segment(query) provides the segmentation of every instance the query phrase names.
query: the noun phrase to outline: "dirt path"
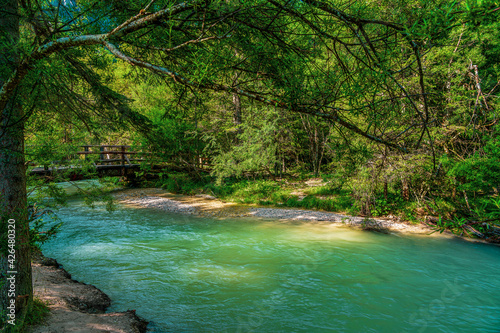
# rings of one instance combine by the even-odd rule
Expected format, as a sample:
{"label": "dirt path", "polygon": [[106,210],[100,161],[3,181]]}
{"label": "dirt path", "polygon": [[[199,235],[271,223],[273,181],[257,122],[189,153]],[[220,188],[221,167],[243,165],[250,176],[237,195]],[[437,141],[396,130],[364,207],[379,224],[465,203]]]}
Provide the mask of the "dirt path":
{"label": "dirt path", "polygon": [[67,332],[78,333],[141,333],[146,332],[147,323],[135,315],[135,311],[131,311],[115,313],[104,313],[111,303],[110,298],[94,286],[85,284],[71,279],[71,275],[59,266],[56,260],[44,257],[39,254],[34,257],[32,265],[33,270],[34,292],[35,297],[47,303],[51,312],[45,324],[31,329],[30,333],[63,333]]}

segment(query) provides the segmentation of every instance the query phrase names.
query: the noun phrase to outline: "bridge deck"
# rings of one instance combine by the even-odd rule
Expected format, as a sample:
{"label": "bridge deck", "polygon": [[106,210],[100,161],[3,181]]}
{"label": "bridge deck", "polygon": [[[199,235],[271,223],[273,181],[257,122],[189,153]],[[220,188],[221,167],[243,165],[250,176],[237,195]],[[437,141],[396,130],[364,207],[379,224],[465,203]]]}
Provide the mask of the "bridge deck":
{"label": "bridge deck", "polygon": [[[31,170],[29,174],[36,175],[50,175],[54,172],[62,172],[70,170],[76,170],[83,168],[80,166],[59,166],[57,167],[51,167],[47,168],[41,167],[36,167]],[[97,171],[106,170],[111,170],[132,169],[139,169],[140,164],[127,164],[125,165],[96,165],[94,166]]]}

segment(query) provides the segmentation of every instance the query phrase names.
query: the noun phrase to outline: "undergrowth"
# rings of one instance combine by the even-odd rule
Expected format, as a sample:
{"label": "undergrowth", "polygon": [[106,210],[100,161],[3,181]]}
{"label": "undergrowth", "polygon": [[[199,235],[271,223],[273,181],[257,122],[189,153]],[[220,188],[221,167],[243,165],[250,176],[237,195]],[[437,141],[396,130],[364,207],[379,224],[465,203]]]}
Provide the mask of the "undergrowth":
{"label": "undergrowth", "polygon": [[1,332],[18,333],[26,333],[31,332],[33,327],[44,324],[44,323],[50,312],[48,305],[43,301],[34,297],[32,306],[30,311],[26,315],[25,320],[21,323],[19,322],[14,325],[8,324],[4,322],[3,325],[4,325],[2,329],[0,329]]}
{"label": "undergrowth", "polygon": [[34,298],[33,302],[33,306],[30,313],[27,316],[25,323],[27,327],[43,324],[45,320],[49,314],[50,311],[47,304],[41,300],[36,298]]}
{"label": "undergrowth", "polygon": [[[218,185],[211,176],[206,176],[196,179],[185,173],[174,173],[162,178],[153,185],[163,188],[172,193],[189,195],[202,194],[209,194],[222,200],[247,204],[255,204],[282,207],[289,207],[347,213],[353,215],[360,215],[362,202],[354,196],[350,189],[344,189],[340,186],[333,186],[328,183],[322,186],[309,187],[303,182],[309,178],[303,176],[285,180],[254,179],[256,180],[227,179],[223,184]],[[416,205],[404,201],[397,193],[389,195],[386,200],[383,196],[375,199],[371,204],[369,216],[385,216],[390,214],[399,215],[410,221],[416,220],[416,215],[413,211]],[[299,190],[301,195],[295,194]]]}

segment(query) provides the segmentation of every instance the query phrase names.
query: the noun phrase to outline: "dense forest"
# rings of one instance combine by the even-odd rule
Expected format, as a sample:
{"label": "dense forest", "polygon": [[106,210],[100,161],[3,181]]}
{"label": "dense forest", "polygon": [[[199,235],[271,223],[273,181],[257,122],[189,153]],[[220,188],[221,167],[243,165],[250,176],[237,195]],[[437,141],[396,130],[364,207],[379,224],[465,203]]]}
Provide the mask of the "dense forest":
{"label": "dense forest", "polygon": [[[58,190],[45,180],[30,176],[30,169],[40,166],[80,164],[92,177],[90,162],[75,155],[82,145],[128,145],[146,153],[141,170],[135,172],[134,186],[155,186],[185,194],[204,193],[234,201],[321,209],[371,217],[392,215],[407,221],[432,223],[439,230],[449,229],[463,235],[498,241],[497,224],[500,218],[500,150],[498,108],[500,41],[500,1],[459,1],[429,0],[401,1],[271,0],[179,1],[171,0],[145,1],[57,1],[3,0],[0,15],[0,113],[0,187],[2,219],[2,265],[6,267],[7,220],[29,221],[26,185],[45,187],[54,198]],[[18,223],[19,272],[29,263],[29,240],[27,224]],[[297,195],[296,190],[310,178],[321,179],[323,185]],[[52,182],[67,178],[63,171]],[[28,285],[18,295],[30,294]]]}

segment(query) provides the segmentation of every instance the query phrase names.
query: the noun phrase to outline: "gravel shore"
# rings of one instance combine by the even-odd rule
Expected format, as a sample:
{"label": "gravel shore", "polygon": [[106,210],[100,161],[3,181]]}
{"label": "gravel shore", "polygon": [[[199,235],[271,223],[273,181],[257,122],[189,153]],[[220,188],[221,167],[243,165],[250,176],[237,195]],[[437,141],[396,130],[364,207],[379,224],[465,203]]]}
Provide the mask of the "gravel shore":
{"label": "gravel shore", "polygon": [[157,209],[176,213],[224,218],[235,217],[251,217],[267,219],[303,221],[332,223],[364,228],[374,230],[389,230],[401,232],[420,233],[431,233],[432,229],[424,225],[418,224],[411,224],[390,219],[377,219],[352,216],[329,212],[299,209],[260,207],[233,204],[221,201],[211,196],[205,195],[187,196],[170,194],[160,189],[133,189],[120,192],[115,195],[115,199],[121,203],[138,207]]}
{"label": "gravel shore", "polygon": [[191,214],[197,214],[197,209],[190,204],[186,204],[166,198],[159,197],[153,196],[141,196],[134,198],[129,198],[122,201],[124,203],[142,206],[142,207],[158,209],[176,213]]}

